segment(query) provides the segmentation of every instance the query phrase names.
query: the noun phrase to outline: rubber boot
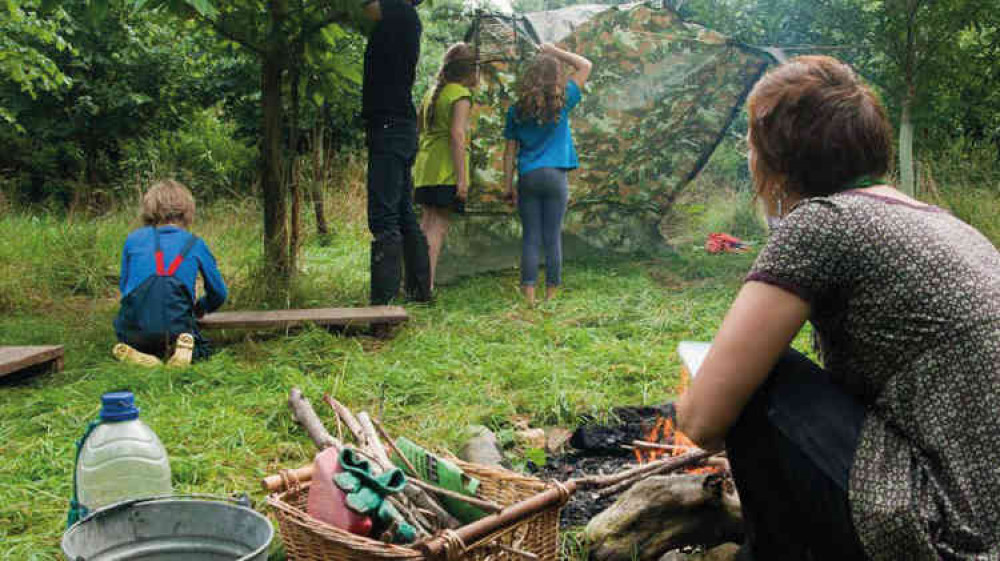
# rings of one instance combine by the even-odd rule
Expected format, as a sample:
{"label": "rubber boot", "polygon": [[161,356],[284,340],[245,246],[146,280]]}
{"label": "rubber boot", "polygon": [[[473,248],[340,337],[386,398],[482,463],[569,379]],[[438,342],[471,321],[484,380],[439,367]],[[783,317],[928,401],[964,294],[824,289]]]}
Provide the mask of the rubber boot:
{"label": "rubber boot", "polygon": [[401,273],[402,243],[396,241],[389,241],[376,239],[371,244],[371,276],[370,299],[372,305],[386,305],[396,298],[399,290]]}
{"label": "rubber boot", "polygon": [[430,264],[427,241],[422,231],[418,230],[413,234],[404,237],[405,293],[407,299],[419,302],[430,302],[432,298]]}

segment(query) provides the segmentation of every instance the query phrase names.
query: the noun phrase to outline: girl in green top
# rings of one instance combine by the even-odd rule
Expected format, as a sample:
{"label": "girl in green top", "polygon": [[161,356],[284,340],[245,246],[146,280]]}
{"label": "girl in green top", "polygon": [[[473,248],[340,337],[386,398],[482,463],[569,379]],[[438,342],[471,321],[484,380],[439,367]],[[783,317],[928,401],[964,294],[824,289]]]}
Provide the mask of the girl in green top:
{"label": "girl in green top", "polygon": [[416,202],[422,205],[421,227],[428,241],[432,288],[434,284],[437,261],[449,227],[452,212],[463,213],[469,185],[469,165],[467,149],[467,132],[471,107],[471,90],[478,85],[478,74],[474,51],[467,43],[456,43],[446,51],[435,87],[428,93],[421,106],[419,118],[420,132],[419,147],[413,169]]}

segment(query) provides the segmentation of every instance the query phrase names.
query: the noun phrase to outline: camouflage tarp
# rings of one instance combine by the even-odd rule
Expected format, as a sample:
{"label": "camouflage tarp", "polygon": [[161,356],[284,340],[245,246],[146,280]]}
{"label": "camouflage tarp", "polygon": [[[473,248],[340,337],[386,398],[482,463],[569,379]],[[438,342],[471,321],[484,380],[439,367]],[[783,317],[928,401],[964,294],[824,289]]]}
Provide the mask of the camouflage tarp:
{"label": "camouflage tarp", "polygon": [[[588,57],[595,65],[580,105],[572,114],[571,122],[581,167],[571,174],[569,210],[564,231],[597,248],[630,251],[661,243],[658,224],[680,191],[702,169],[742,104],[744,97],[771,60],[767,55],[698,25],[683,21],[671,9],[642,4],[616,7],[585,5],[523,16],[480,14],[465,39],[475,45],[482,60],[489,62],[474,112],[472,136],[473,183],[467,208],[470,214],[495,217],[471,221],[480,227],[495,228],[494,235],[511,230],[500,216],[512,212],[501,200],[502,187],[503,119],[512,100],[515,74],[542,41],[557,41],[561,46]],[[462,250],[462,242],[458,240],[450,255]]]}

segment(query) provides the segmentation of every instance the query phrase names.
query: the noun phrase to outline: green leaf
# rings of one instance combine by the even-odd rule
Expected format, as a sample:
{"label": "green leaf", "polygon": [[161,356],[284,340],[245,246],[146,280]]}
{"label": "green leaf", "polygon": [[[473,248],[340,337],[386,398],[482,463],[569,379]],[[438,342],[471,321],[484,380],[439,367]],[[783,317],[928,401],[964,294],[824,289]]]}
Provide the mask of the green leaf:
{"label": "green leaf", "polygon": [[540,448],[530,448],[524,451],[524,455],[525,459],[530,461],[540,467],[544,466],[546,464],[547,460],[546,454],[544,450]]}
{"label": "green leaf", "polygon": [[214,6],[207,0],[188,0],[188,3],[201,15],[207,17],[214,16],[217,12]]}

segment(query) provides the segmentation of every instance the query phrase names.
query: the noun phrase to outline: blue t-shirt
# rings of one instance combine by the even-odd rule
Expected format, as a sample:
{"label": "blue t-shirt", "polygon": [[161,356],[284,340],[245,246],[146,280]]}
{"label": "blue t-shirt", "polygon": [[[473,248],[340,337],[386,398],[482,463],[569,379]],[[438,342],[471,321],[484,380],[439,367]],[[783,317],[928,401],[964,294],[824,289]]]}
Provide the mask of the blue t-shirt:
{"label": "blue t-shirt", "polygon": [[574,80],[568,80],[566,87],[566,101],[557,121],[541,124],[534,120],[518,120],[516,113],[516,106],[512,105],[508,110],[504,132],[504,138],[519,141],[518,162],[518,173],[522,175],[535,169],[546,167],[566,169],[574,169],[578,167],[578,160],[569,126],[569,112],[581,101],[581,90]]}
{"label": "blue t-shirt", "polygon": [[[195,281],[200,270],[202,275],[206,293],[198,303],[198,307],[208,313],[214,311],[224,303],[227,297],[227,287],[217,267],[216,260],[203,240],[198,239],[173,275],[190,289],[191,296],[196,296]],[[122,299],[129,294],[148,278],[156,273],[155,242],[152,228],[145,227],[134,231],[127,237],[122,254],[120,281],[120,288]],[[182,228],[169,225],[158,228],[164,266],[168,268],[192,235]]]}

